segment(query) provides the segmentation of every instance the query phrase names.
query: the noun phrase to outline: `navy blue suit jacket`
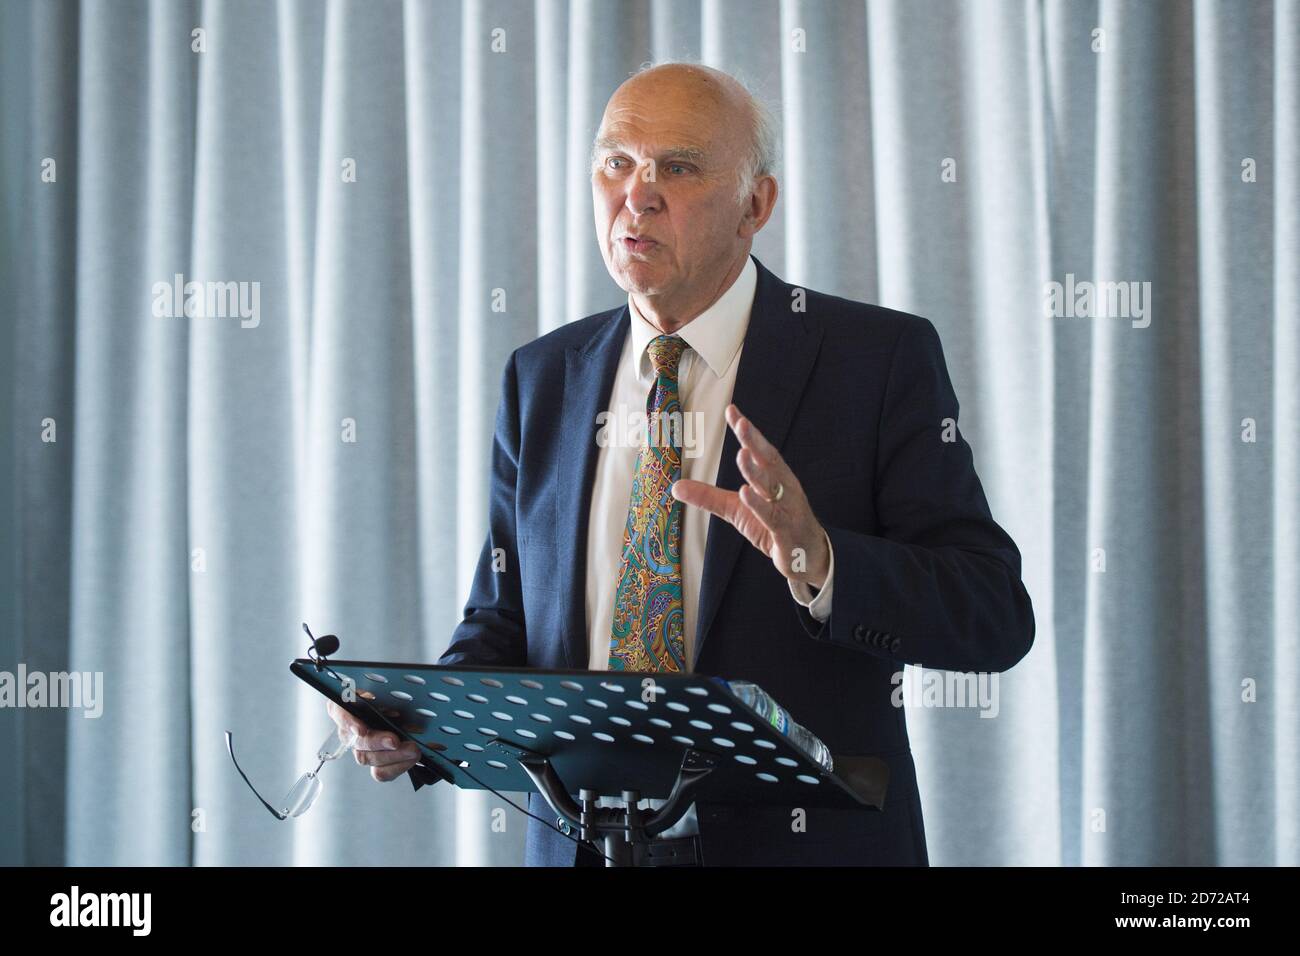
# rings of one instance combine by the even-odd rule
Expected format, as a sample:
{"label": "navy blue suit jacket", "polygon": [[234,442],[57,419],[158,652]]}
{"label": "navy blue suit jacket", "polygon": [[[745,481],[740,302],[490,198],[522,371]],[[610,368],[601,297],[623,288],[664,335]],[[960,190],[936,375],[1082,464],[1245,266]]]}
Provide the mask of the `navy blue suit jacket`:
{"label": "navy blue suit jacket", "polygon": [[[733,401],[782,452],[832,541],[835,565],[830,619],[819,624],[796,602],[775,566],[727,523],[710,518],[699,604],[694,672],[756,682],[839,755],[880,755],[891,767],[884,811],[807,808],[806,832],[792,832],[790,808],[697,804],[705,864],[927,864],[920,802],[902,708],[892,706],[893,676],[906,663],[963,671],[1003,671],[1024,657],[1036,628],[1018,548],[992,518],[965,439],[944,440],[945,419],[957,420],[958,408],[936,329],[923,318],[790,286],[757,261],[757,288],[733,394]],[[465,611],[440,664],[584,669],[589,657],[584,595],[589,505],[597,453],[598,414],[606,409],[629,322],[627,305],[564,326],[514,351],[505,368],[493,450],[488,533]],[[576,846],[553,828],[530,819],[525,857],[529,865],[573,865]],[[728,428],[715,484],[739,489],[736,440]],[[532,794],[529,809],[547,821],[555,818],[539,795]],[[493,572],[492,552],[505,551],[505,572]]]}

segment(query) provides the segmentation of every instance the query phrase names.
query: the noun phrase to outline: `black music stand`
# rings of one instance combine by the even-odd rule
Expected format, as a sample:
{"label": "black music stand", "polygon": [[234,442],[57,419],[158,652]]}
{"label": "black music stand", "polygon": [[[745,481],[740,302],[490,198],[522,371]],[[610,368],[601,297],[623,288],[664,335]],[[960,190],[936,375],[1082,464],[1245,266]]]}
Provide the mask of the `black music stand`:
{"label": "black music stand", "polygon": [[[705,676],[522,668],[498,668],[300,659],[290,665],[293,673],[374,729],[391,730],[418,744],[424,766],[459,788],[540,793],[583,842],[602,843],[608,866],[655,864],[655,839],[679,820],[695,799],[724,803],[882,809],[887,786],[889,766],[876,756],[833,756],[834,773],[827,771],[714,679]],[[600,796],[622,797],[627,807],[596,807]],[[640,809],[638,801],[650,798],[667,801],[655,811]]]}

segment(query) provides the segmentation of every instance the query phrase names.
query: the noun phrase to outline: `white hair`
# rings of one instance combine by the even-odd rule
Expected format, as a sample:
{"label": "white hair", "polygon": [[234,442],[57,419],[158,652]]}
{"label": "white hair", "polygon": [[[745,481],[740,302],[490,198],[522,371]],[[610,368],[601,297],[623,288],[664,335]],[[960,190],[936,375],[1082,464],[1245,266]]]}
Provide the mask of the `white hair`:
{"label": "white hair", "polygon": [[738,179],[736,201],[743,204],[752,192],[756,181],[763,176],[775,175],[779,159],[780,134],[775,116],[773,112],[743,75],[720,69],[701,62],[681,59],[658,61],[647,61],[638,68],[637,75],[657,68],[676,65],[702,67],[723,73],[735,81],[746,94],[750,111],[750,145],[743,162]]}

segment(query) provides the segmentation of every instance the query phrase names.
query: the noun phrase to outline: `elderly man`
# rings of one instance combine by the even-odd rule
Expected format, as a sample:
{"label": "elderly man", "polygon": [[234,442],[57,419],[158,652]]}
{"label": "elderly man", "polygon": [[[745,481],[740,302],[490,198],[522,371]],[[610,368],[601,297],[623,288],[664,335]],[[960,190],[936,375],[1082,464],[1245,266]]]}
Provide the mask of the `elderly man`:
{"label": "elderly man", "polygon": [[[769,219],[777,198],[772,125],[764,109],[730,75],[702,66],[666,63],[624,81],[608,102],[593,149],[592,182],[597,236],[610,276],[629,294],[626,306],[569,324],[515,351],[507,364],[496,428],[488,534],[465,612],[441,661],[446,664],[698,673],[757,682],[837,755],[878,755],[891,767],[884,811],[810,808],[794,827],[790,807],[697,804],[668,835],[710,864],[926,864],[924,829],[903,711],[892,704],[893,677],[907,663],[966,671],[999,671],[1013,666],[1033,644],[1034,622],[1015,543],[992,519],[965,440],[955,430],[958,408],[935,329],[928,320],[787,285],[750,255],[753,237]],[[415,747],[382,733],[367,733],[356,754],[379,781],[407,772],[421,785]],[[526,855],[530,866],[601,862],[558,829],[530,819]],[[619,441],[628,408],[672,427],[646,430],[642,442]],[[554,816],[535,793],[529,809],[544,820]],[[353,720],[331,705],[336,721]]]}

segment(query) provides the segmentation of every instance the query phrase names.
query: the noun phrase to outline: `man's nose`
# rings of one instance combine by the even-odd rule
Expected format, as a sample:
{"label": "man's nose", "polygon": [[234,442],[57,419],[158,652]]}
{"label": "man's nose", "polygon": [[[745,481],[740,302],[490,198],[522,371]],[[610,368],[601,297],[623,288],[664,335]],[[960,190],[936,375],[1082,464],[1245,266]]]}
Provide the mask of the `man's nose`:
{"label": "man's nose", "polygon": [[636,170],[627,180],[625,188],[625,203],[631,212],[636,215],[656,210],[663,201],[654,165],[648,162]]}

